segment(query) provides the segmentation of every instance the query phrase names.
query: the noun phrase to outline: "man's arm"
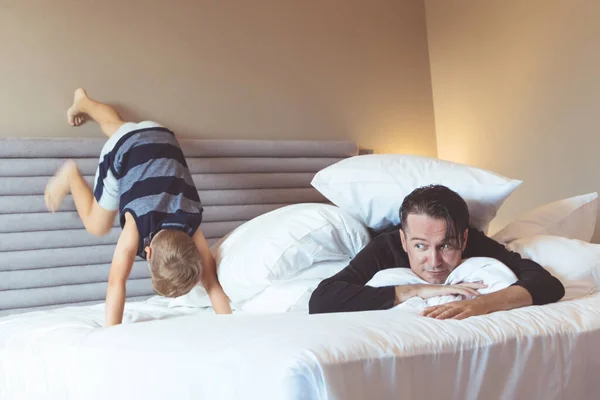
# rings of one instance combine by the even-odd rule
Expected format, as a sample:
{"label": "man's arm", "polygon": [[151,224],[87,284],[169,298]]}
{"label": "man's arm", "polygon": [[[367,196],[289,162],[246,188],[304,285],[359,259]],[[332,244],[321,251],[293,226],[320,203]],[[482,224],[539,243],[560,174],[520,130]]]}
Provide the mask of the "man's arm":
{"label": "man's arm", "polygon": [[193,239],[200,254],[203,267],[201,281],[209,297],[215,313],[220,314],[231,314],[230,300],[224,292],[218,280],[215,261],[210,250],[207,242],[199,227],[194,234]]}
{"label": "man's arm", "polygon": [[522,287],[518,286],[512,286],[505,289],[470,300],[457,301],[427,308],[423,311],[422,315],[433,318],[440,319],[464,319],[471,316],[482,315],[498,311],[508,310],[527,306],[532,304],[532,298],[528,291]]}
{"label": "man's arm", "polygon": [[320,313],[389,309],[395,305],[396,297],[395,286],[377,288],[364,285],[379,271],[387,268],[400,267],[408,267],[408,259],[402,248],[398,231],[381,235],[372,240],[365,248],[360,251],[347,267],[335,275],[321,282],[312,294],[309,303],[309,314]]}
{"label": "man's arm", "polygon": [[484,295],[472,300],[466,300],[449,303],[443,305],[426,308],[422,314],[426,316],[439,319],[463,319],[471,316],[487,314],[492,312],[512,309],[532,305],[541,305],[559,301],[564,295],[564,288],[561,282],[537,263],[528,259],[524,259],[517,253],[509,251],[501,244],[486,236],[481,232],[471,229],[469,233],[467,248],[464,255],[465,258],[476,257],[489,257],[494,258],[502,262],[514,272],[518,279],[512,286],[494,293]]}
{"label": "man's arm", "polygon": [[436,284],[417,284],[401,285],[395,286],[395,293],[396,297],[394,305],[400,304],[408,300],[413,297],[419,297],[423,299],[427,299],[439,296],[450,295],[459,295],[468,298],[475,298],[481,296],[477,290],[488,286],[485,284],[473,282],[474,283],[464,283],[452,285]]}
{"label": "man's arm", "polygon": [[127,220],[119,239],[115,249],[109,274],[106,301],[106,325],[107,327],[119,324],[122,322],[124,307],[126,299],[126,282],[130,274],[137,252],[139,244],[139,238],[137,228],[134,222]]}

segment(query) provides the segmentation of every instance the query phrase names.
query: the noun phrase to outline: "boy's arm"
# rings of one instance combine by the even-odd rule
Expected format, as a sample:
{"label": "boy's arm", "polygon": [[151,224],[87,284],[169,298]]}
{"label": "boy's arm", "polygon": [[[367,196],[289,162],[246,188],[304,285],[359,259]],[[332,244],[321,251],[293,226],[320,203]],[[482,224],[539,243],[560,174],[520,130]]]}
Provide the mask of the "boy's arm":
{"label": "boy's arm", "polygon": [[119,324],[122,322],[124,307],[126,299],[126,282],[129,276],[137,253],[139,242],[138,232],[135,223],[128,218],[119,239],[115,249],[109,274],[106,301],[106,325],[107,327]]}
{"label": "boy's arm", "polygon": [[224,292],[218,280],[216,269],[216,264],[205,238],[200,229],[197,229],[193,237],[193,239],[197,247],[201,257],[203,268],[201,281],[208,294],[215,313],[220,314],[231,314],[230,300]]}

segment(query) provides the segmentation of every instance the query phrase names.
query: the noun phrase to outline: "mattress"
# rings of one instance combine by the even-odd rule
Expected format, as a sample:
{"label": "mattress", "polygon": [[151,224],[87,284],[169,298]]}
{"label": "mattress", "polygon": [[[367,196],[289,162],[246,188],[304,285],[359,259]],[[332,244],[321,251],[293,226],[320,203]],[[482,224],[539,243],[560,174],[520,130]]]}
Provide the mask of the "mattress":
{"label": "mattress", "polygon": [[206,309],[183,307],[171,308],[160,298],[128,303],[123,325],[103,329],[104,305],[74,307],[28,313],[0,318],[0,399],[25,399],[207,399],[461,399],[595,399],[600,389],[600,292],[583,298],[539,307],[535,306],[457,321],[432,320],[401,309],[382,311],[312,315],[301,312],[258,314],[243,312],[218,316]]}
{"label": "mattress", "polygon": [[[104,304],[58,308],[65,304],[103,302],[108,271],[118,233],[118,222],[110,235],[101,239],[86,235],[70,198],[61,213],[46,214],[42,193],[47,181],[64,158],[76,158],[89,182],[93,177],[102,140],[59,139],[0,139],[0,315],[14,314],[0,318],[0,399],[234,399],[563,399],[596,399],[600,389],[600,293],[541,307],[530,307],[457,321],[439,321],[424,318],[407,309],[307,316],[308,291],[301,284],[272,290],[268,299],[239,306],[244,311],[218,316],[192,302],[172,308],[173,302],[153,296],[146,263],[136,261],[128,285],[128,300],[122,325],[104,329]],[[327,200],[309,184],[316,171],[359,152],[354,143],[322,142],[186,140],[181,143],[206,210],[203,231],[211,243],[252,218],[287,205],[311,202],[323,203]],[[324,276],[314,276],[306,280],[313,288]],[[276,302],[270,313],[257,313]],[[567,266],[578,264],[569,256]],[[282,304],[281,297],[296,304]]]}

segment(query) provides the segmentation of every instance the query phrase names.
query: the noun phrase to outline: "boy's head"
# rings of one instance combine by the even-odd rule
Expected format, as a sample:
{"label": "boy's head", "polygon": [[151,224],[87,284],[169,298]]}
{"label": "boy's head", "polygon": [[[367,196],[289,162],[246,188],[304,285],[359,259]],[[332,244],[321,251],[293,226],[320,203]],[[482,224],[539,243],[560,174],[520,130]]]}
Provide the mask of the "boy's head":
{"label": "boy's head", "polygon": [[192,238],[183,231],[165,229],[160,231],[155,235],[150,244],[146,249],[148,261],[152,278],[152,284],[155,291],[162,296],[171,297],[177,297],[188,293],[200,280],[202,272],[202,264],[199,252]]}

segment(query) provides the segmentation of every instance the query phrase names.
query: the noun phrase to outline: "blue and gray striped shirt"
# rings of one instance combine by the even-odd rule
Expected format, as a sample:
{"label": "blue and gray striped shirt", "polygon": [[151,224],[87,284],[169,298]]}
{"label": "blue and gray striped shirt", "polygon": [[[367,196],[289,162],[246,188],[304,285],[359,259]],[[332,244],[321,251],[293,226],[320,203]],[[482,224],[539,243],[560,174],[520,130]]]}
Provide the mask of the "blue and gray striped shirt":
{"label": "blue and gray striped shirt", "polygon": [[201,223],[203,209],[195,186],[182,151],[173,133],[169,130],[151,122],[144,122],[139,124],[126,123],[108,140],[102,151],[95,180],[94,195],[100,206],[108,210],[119,210],[121,227],[125,224],[125,215],[128,211],[135,219],[140,236],[138,256],[146,258],[145,248],[150,242],[155,234],[162,229],[174,229],[181,230],[192,236]]}

